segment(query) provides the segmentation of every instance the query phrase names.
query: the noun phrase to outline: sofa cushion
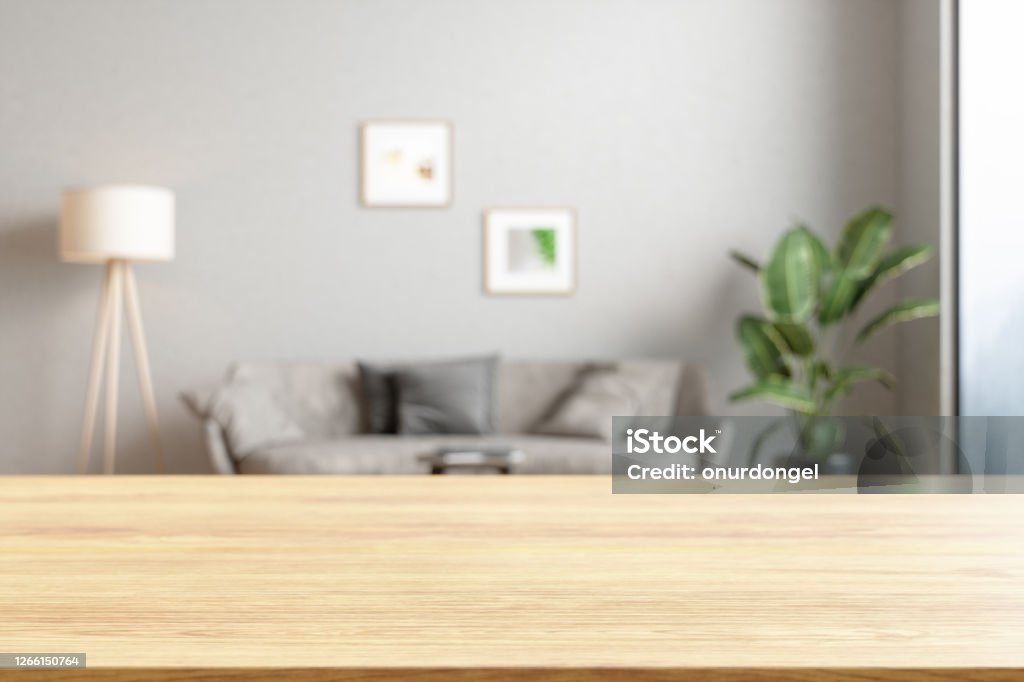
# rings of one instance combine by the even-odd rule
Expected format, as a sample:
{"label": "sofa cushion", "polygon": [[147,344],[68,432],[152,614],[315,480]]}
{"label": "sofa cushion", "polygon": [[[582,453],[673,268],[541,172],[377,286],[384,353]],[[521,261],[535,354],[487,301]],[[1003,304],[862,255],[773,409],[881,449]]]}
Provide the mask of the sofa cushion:
{"label": "sofa cushion", "polygon": [[310,439],[329,439],[357,433],[365,429],[365,411],[363,406],[356,367],[353,363],[336,364],[267,362],[238,364],[229,372],[228,382],[249,382],[262,384],[268,387],[281,407],[302,429]]}
{"label": "sofa cushion", "polygon": [[550,362],[536,361],[504,361],[499,368],[498,379],[498,427],[500,432],[506,434],[528,433],[539,421],[549,414],[553,405],[578,381],[581,374],[590,363],[562,361]]}
{"label": "sofa cushion", "polygon": [[559,362],[515,361],[503,362],[499,374],[499,429],[501,433],[528,433],[541,421],[548,416],[585,373],[596,367],[614,366],[623,378],[637,393],[638,405],[636,414],[649,415],[674,415],[682,398],[680,380],[682,363],[676,360],[640,359],[615,362]]}
{"label": "sofa cushion", "polygon": [[613,363],[618,376],[632,388],[639,402],[636,415],[654,415],[659,416],[676,414],[681,394],[680,378],[683,365],[679,360],[633,359]]}
{"label": "sofa cushion", "polygon": [[266,385],[247,382],[226,384],[214,393],[206,407],[206,415],[219,424],[225,437],[230,452],[237,457],[243,456],[259,447],[303,440],[306,436],[302,429],[280,406],[271,390]]}
{"label": "sofa cushion", "polygon": [[593,368],[583,374],[577,384],[561,399],[556,403],[552,412],[533,428],[533,432],[541,434],[590,438],[600,438],[610,442],[612,437],[612,416],[632,416],[638,414],[640,406],[640,391],[637,386],[631,385],[617,368],[608,366]]}
{"label": "sofa cushion", "polygon": [[528,435],[506,436],[434,435],[416,436],[362,435],[343,439],[286,444],[260,448],[248,454],[238,462],[239,472],[253,474],[330,474],[351,475],[374,474],[422,474],[428,471],[427,465],[418,461],[417,456],[443,446],[474,445],[510,446],[524,451],[524,461],[513,472],[528,474],[606,474],[611,472],[611,450],[609,444],[600,440]]}
{"label": "sofa cushion", "polygon": [[494,432],[494,388],[497,356],[480,358],[400,365],[394,371],[392,381],[395,391],[398,427],[398,433],[407,435],[430,434],[485,434]]}

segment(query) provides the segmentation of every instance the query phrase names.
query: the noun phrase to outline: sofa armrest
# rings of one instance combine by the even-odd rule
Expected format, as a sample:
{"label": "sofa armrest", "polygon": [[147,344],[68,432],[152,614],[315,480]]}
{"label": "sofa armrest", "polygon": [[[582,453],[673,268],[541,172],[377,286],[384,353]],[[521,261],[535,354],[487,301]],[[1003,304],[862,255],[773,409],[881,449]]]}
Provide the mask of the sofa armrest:
{"label": "sofa armrest", "polygon": [[222,429],[219,423],[207,414],[213,390],[209,391],[184,391],[180,393],[179,397],[190,413],[202,422],[204,448],[211,463],[216,473],[225,474],[238,474]]}
{"label": "sofa armrest", "polygon": [[230,455],[221,427],[213,418],[206,418],[203,422],[203,435],[206,452],[215,471],[220,474],[234,474],[238,473],[233,460]]}

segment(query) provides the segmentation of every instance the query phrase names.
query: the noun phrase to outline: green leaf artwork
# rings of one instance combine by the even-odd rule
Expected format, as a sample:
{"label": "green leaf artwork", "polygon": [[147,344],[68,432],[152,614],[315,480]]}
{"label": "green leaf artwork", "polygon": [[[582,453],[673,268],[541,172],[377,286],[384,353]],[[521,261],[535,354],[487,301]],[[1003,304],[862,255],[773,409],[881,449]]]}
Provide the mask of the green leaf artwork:
{"label": "green leaf artwork", "polygon": [[542,259],[547,266],[551,267],[555,266],[557,257],[556,238],[556,232],[554,228],[533,228],[531,233],[536,243]]}

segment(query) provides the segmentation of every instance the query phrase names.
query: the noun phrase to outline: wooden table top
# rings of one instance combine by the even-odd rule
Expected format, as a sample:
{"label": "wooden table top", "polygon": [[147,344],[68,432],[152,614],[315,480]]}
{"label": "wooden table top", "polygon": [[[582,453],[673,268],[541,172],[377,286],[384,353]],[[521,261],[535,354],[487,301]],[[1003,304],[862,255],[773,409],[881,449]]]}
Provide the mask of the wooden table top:
{"label": "wooden table top", "polygon": [[526,667],[891,666],[1024,666],[1024,496],[613,495],[607,477],[434,476],[404,477],[235,477],[0,477],[0,652],[87,652],[89,667],[156,666]]}

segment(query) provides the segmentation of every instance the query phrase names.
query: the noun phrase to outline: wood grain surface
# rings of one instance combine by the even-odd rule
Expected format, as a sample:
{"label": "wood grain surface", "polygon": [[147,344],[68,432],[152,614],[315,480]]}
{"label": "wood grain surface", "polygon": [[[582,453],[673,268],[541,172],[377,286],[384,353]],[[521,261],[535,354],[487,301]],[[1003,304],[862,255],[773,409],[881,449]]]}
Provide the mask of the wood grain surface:
{"label": "wood grain surface", "polygon": [[[347,667],[351,677],[295,677],[299,679],[378,679],[371,669],[483,669],[498,668],[675,669],[689,667],[1014,667],[1024,665],[1024,496],[612,495],[605,477],[14,477],[0,479],[0,652],[87,652],[89,667]],[[948,679],[943,672],[918,671],[924,679]],[[432,679],[502,679],[443,675]],[[664,679],[651,669],[646,676],[620,679]]]}
{"label": "wood grain surface", "polygon": [[107,682],[136,682],[140,680],[167,682],[248,682],[256,680],[272,680],[278,682],[391,682],[395,680],[411,680],[418,682],[792,682],[1004,682],[1024,679],[1024,672],[1018,669],[982,668],[735,668],[398,668],[112,668],[47,671],[0,671],[0,680],[12,679],[22,682],[91,682],[98,679]]}

